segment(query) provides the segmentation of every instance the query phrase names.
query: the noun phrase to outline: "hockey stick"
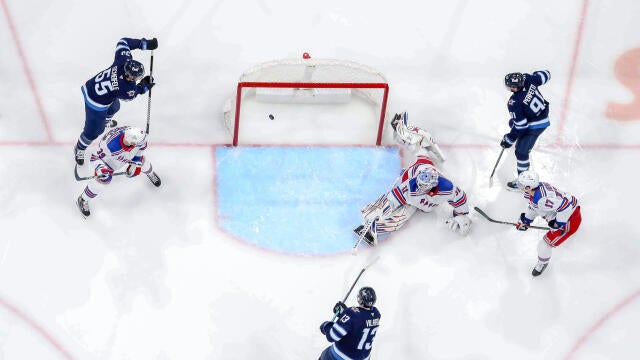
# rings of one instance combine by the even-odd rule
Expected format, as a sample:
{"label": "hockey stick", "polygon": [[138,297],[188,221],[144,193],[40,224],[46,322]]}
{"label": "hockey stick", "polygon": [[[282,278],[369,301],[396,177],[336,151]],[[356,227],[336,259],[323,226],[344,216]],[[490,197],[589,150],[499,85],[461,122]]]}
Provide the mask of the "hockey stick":
{"label": "hockey stick", "polygon": [[[83,177],[79,176],[77,169],[79,167],[76,165],[74,169],[74,175],[76,180],[79,181],[81,181],[95,179],[99,176],[93,175],[95,176]],[[112,176],[117,176],[122,175],[127,173],[125,172],[115,172],[117,173],[113,173]]]}
{"label": "hockey stick", "polygon": [[[354,282],[352,284],[346,295],[344,297],[341,303],[345,303],[350,294],[358,281],[365,271],[375,263],[377,262],[380,257],[381,256],[376,256],[372,261],[363,268],[361,270]],[[332,322],[336,320],[339,314],[339,313],[335,312],[333,317]]]}
{"label": "hockey stick", "polygon": [[497,160],[495,164],[489,180],[490,187],[493,186],[493,177],[494,175],[501,158],[505,150],[505,148],[502,148],[502,149]]}
{"label": "hockey stick", "polygon": [[[152,88],[150,88],[149,91],[148,101],[147,108],[147,117],[146,132],[147,136],[149,134],[150,124],[150,116],[151,100],[151,96]],[[149,75],[153,82],[152,72],[153,74],[153,67],[154,53],[152,49],[151,52],[150,67],[150,71]]]}
{"label": "hockey stick", "polygon": [[[502,224],[511,225],[516,226],[516,223],[504,221],[495,220],[490,217],[483,211],[477,207],[474,207],[474,209],[490,222]],[[538,226],[529,226],[529,228],[537,229],[542,230],[552,230],[551,228]]]}
{"label": "hockey stick", "polygon": [[355,256],[357,253],[357,249],[359,245],[364,238],[366,234],[371,228],[373,226],[375,219],[371,221],[367,222],[364,226],[362,231],[352,249],[352,250],[351,254]]}

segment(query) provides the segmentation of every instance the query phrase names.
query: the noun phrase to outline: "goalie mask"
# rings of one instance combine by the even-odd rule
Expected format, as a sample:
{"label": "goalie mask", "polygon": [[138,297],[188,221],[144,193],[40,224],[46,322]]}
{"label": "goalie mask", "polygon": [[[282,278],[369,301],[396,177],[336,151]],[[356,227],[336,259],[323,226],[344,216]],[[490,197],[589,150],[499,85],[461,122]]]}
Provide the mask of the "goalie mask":
{"label": "goalie mask", "polygon": [[429,168],[420,172],[416,178],[416,181],[419,189],[423,191],[429,191],[438,185],[438,175],[437,171],[433,168]]}

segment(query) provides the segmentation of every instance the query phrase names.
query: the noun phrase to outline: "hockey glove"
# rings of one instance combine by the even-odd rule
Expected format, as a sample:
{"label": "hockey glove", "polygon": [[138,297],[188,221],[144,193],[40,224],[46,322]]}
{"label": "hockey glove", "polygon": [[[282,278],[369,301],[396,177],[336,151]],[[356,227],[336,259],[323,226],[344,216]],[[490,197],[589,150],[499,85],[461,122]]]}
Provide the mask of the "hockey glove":
{"label": "hockey glove", "polygon": [[141,173],[142,164],[140,163],[130,163],[127,167],[126,171],[127,175],[127,177],[131,178],[137,176]]}
{"label": "hockey glove", "polygon": [[521,213],[519,221],[515,225],[517,230],[521,231],[525,231],[528,230],[529,227],[532,221],[531,219],[526,218],[525,213]]}
{"label": "hockey glove", "polygon": [[323,335],[326,335],[326,332],[333,326],[333,322],[328,321],[324,321],[320,326],[320,330]]}
{"label": "hockey glove", "polygon": [[506,149],[511,147],[515,141],[513,141],[509,138],[508,134],[505,134],[500,144],[501,147]]}
{"label": "hockey glove", "polygon": [[96,167],[95,171],[96,181],[97,181],[102,184],[106,185],[110,183],[112,179],[113,170],[111,168],[104,164],[100,164]]}
{"label": "hockey glove", "polygon": [[143,94],[150,90],[155,84],[154,79],[148,75],[141,80],[138,84],[139,94]]}
{"label": "hockey glove", "polygon": [[337,315],[341,315],[347,307],[346,306],[342,301],[340,301],[336,303],[333,309],[333,313]]}
{"label": "hockey glove", "polygon": [[158,42],[156,38],[150,39],[148,40],[144,38],[142,38],[141,41],[141,49],[144,50],[155,50],[158,46]]}
{"label": "hockey glove", "polygon": [[554,219],[553,219],[548,222],[548,226],[553,229],[560,229],[564,226],[557,223],[558,222]]}

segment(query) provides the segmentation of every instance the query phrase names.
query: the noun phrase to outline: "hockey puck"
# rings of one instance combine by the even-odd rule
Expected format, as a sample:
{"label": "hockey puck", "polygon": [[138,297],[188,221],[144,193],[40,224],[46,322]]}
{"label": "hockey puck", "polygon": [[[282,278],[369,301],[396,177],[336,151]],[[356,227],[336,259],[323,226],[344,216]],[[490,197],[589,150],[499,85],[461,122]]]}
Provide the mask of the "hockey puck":
{"label": "hockey puck", "polygon": [[271,114],[269,114],[268,117],[270,120],[274,120],[274,116]]}

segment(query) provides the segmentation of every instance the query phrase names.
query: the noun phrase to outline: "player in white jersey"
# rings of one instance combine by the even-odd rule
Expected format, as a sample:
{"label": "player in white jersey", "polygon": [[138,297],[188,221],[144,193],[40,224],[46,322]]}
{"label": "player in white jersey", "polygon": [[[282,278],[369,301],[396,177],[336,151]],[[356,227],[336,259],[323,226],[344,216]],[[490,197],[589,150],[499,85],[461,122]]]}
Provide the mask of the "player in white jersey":
{"label": "player in white jersey", "polygon": [[377,243],[377,236],[390,233],[399,229],[419,210],[426,212],[431,212],[439,205],[447,203],[453,207],[452,216],[445,221],[451,230],[461,235],[465,235],[470,231],[471,221],[467,215],[469,211],[465,192],[444,176],[436,167],[432,159],[434,157],[440,160],[444,158],[429,133],[417,127],[409,127],[406,122],[406,114],[397,114],[391,124],[394,129],[396,139],[405,144],[415,147],[417,150],[415,162],[403,170],[401,174],[394,183],[391,190],[363,208],[361,212],[363,224],[354,229],[357,235],[361,236],[363,231],[367,231],[363,239],[370,244]]}
{"label": "player in white jersey", "polygon": [[524,191],[524,197],[529,201],[525,212],[521,213],[520,218],[516,225],[517,230],[526,231],[535,218],[539,216],[545,220],[552,229],[545,234],[538,244],[538,262],[532,272],[532,276],[539,276],[546,268],[551,257],[552,249],[562,244],[577,231],[581,223],[580,206],[576,197],[566,192],[561,191],[548,183],[539,181],[538,175],[532,171],[523,171],[518,177],[518,187]]}
{"label": "player in white jersey", "polygon": [[91,166],[95,166],[95,177],[93,181],[86,185],[84,190],[77,200],[78,207],[84,217],[90,216],[89,200],[94,198],[99,194],[103,187],[107,185],[111,182],[114,172],[126,168],[126,176],[130,178],[134,177],[142,173],[146,174],[149,180],[158,188],[161,184],[161,180],[153,170],[151,163],[145,159],[144,152],[147,147],[146,133],[138,128],[125,126],[114,128],[104,135],[100,142],[96,153],[91,155]]}

